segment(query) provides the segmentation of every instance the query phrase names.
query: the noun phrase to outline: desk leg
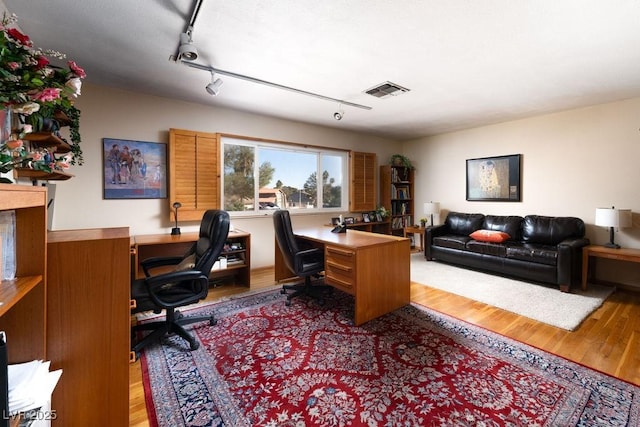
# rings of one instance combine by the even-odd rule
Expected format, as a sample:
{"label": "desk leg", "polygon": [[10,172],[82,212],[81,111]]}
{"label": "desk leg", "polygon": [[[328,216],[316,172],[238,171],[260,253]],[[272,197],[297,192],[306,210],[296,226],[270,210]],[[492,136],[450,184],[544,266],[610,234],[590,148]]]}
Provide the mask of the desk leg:
{"label": "desk leg", "polygon": [[588,273],[592,272],[589,267],[589,263],[590,259],[589,254],[587,250],[583,250],[582,271],[582,275],[581,279],[582,279],[581,287],[583,291],[587,291],[587,283],[589,279],[590,274]]}

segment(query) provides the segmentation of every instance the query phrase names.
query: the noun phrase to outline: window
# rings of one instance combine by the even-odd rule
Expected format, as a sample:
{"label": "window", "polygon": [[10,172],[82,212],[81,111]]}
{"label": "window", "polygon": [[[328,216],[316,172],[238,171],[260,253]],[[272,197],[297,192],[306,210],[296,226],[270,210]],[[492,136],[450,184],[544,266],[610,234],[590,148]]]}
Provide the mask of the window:
{"label": "window", "polygon": [[316,147],[305,147],[289,144],[261,141],[222,136],[221,140],[224,169],[223,174],[223,208],[229,212],[260,213],[276,209],[287,209],[292,211],[309,212],[328,210],[347,210],[348,192],[348,152],[332,150]]}

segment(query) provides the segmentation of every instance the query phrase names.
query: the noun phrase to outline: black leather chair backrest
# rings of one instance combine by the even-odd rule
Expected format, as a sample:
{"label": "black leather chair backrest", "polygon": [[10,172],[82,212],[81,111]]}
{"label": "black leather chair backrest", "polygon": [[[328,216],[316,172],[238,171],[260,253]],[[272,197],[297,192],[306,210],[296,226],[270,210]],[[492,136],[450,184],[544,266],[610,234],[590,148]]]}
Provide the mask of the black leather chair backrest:
{"label": "black leather chair backrest", "polygon": [[292,272],[297,273],[294,258],[295,253],[299,252],[299,248],[294,234],[292,228],[289,211],[285,210],[278,210],[273,213],[274,228],[276,240],[283,256],[284,263]]}
{"label": "black leather chair backrest", "polygon": [[195,269],[200,271],[208,275],[215,262],[220,255],[226,242],[230,226],[230,218],[228,212],[221,210],[209,210],[204,213],[200,226],[199,237],[192,249],[195,254]]}

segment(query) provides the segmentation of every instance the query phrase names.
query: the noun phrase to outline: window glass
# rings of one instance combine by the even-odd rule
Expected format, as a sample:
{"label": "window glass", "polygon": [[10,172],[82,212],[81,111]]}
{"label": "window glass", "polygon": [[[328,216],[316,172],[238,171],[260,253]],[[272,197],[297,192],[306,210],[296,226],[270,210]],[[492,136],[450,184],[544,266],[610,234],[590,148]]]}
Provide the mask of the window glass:
{"label": "window glass", "polygon": [[223,201],[224,209],[230,212],[237,211],[252,211],[256,209],[255,196],[255,179],[254,175],[255,161],[255,147],[234,143],[224,144],[224,175],[223,180],[224,184],[224,194]]}
{"label": "window glass", "polygon": [[292,145],[262,142],[223,137],[224,175],[223,202],[226,210],[232,212],[245,211],[253,211],[257,213],[278,209],[287,209],[293,212],[307,212],[330,209],[337,210],[347,210],[343,204],[346,200],[344,181],[347,174],[348,154],[344,152],[325,150],[319,148],[307,149]]}

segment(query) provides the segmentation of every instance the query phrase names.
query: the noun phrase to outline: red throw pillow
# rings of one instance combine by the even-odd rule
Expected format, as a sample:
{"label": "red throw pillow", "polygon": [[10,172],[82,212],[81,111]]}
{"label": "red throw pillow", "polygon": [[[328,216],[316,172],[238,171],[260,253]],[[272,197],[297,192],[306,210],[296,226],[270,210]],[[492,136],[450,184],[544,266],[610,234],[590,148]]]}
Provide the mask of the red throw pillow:
{"label": "red throw pillow", "polygon": [[474,232],[469,235],[472,239],[477,241],[497,243],[502,243],[510,238],[509,234],[501,231],[487,230],[482,229]]}

